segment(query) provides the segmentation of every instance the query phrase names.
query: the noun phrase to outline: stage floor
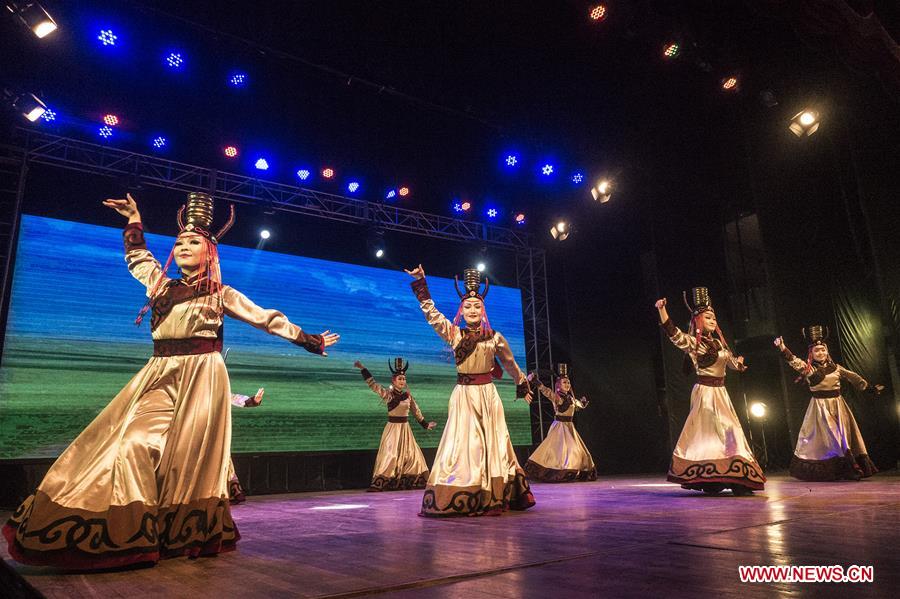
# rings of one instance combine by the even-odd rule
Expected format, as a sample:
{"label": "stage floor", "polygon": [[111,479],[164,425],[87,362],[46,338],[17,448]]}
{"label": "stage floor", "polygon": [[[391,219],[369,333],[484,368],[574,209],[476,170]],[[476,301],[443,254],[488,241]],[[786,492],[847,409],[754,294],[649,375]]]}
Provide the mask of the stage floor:
{"label": "stage floor", "polygon": [[[745,597],[894,596],[900,586],[900,474],[892,471],[858,483],[805,483],[783,476],[771,476],[765,491],[752,497],[706,496],[665,483],[660,476],[607,477],[597,482],[555,485],[535,484],[536,508],[487,518],[431,519],[416,517],[422,492],[367,493],[360,491],[259,496],[233,509],[243,538],[235,552],[212,558],[167,560],[150,569],[72,575],[11,563],[4,543],[0,556],[42,594],[49,598],[124,597],[354,597],[371,595],[417,598],[493,597],[514,598],[737,596]],[[738,565],[834,565],[874,565],[874,583],[740,583]]]}

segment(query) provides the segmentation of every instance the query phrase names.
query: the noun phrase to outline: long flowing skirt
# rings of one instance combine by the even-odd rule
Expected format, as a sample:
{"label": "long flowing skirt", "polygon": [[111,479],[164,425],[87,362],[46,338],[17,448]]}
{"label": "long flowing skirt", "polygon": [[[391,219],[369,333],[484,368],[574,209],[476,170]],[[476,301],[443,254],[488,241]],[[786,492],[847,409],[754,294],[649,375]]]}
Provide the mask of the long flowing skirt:
{"label": "long flowing skirt", "polygon": [[369,491],[380,491],[421,489],[425,487],[429,472],[424,456],[415,439],[408,422],[398,423],[388,422],[384,429],[380,443]]}
{"label": "long flowing skirt", "polygon": [[27,498],[3,527],[11,557],[22,563],[80,569],[96,569],[148,562],[178,555],[207,555],[233,549],[239,536],[229,510],[227,480],[231,431],[230,385],[221,354],[217,353],[152,358],[57,459],[34,494]]}
{"label": "long flowing skirt", "polygon": [[530,479],[545,482],[567,482],[596,480],[596,471],[592,457],[572,422],[563,422],[555,420],[543,441],[526,462],[524,470]]}
{"label": "long flowing skirt", "polygon": [[497,513],[509,509],[522,510],[532,507],[535,502],[523,471],[516,458],[506,423],[502,404],[494,385],[456,385],[450,397],[448,418],[422,501],[421,516],[458,516]]}
{"label": "long flowing skirt", "polygon": [[869,457],[860,431],[853,415],[842,396],[834,398],[812,398],[803,421],[790,467],[791,475],[801,480],[812,481],[824,481],[844,479],[856,480],[876,474],[878,470]]}
{"label": "long flowing skirt", "polygon": [[704,485],[717,484],[728,486],[740,486],[754,490],[763,490],[766,479],[748,444],[725,387],[718,387],[695,384],[692,391],[690,411],[673,453],[667,478],[671,482],[679,483],[689,488],[703,489]]}

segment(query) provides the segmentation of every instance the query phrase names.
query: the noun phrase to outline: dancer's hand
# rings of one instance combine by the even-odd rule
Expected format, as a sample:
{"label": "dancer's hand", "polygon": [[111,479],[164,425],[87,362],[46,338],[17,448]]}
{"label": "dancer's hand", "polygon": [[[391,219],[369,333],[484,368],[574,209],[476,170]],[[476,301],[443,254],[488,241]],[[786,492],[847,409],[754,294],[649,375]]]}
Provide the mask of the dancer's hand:
{"label": "dancer's hand", "polygon": [[404,269],[405,272],[417,280],[426,278],[423,267],[420,263],[417,267],[411,270]]}
{"label": "dancer's hand", "polygon": [[530,372],[526,377],[526,379],[528,382],[532,382],[536,376],[534,372]]}
{"label": "dancer's hand", "polygon": [[432,421],[428,422],[426,429],[429,430],[433,430],[436,426],[437,423],[435,421]]}
{"label": "dancer's hand", "polygon": [[773,342],[776,348],[780,350],[784,350],[785,349],[785,345],[783,339],[783,337],[779,336]]}
{"label": "dancer's hand", "polygon": [[353,365],[358,369],[362,370],[365,368],[363,364],[358,360],[356,360]]}
{"label": "dancer's hand", "polygon": [[880,395],[883,390],[885,389],[885,385],[875,384],[874,387],[875,393],[876,395]]}
{"label": "dancer's hand", "polygon": [[656,310],[660,310],[666,307],[667,303],[667,302],[666,298],[660,298],[662,299],[658,299],[655,303]]}
{"label": "dancer's hand", "polygon": [[530,405],[532,403],[533,399],[532,393],[529,390],[523,398],[526,403],[526,404]]}
{"label": "dancer's hand", "polygon": [[666,308],[667,301],[664,297],[655,301],[655,306],[658,311],[661,324],[669,320],[669,317]]}
{"label": "dancer's hand", "polygon": [[108,199],[103,201],[103,205],[114,210],[123,216],[129,219],[129,223],[141,221],[139,212],[135,201],[130,193],[126,193],[126,199]]}
{"label": "dancer's hand", "polygon": [[[323,344],[325,348],[326,348],[335,344],[339,341],[340,335],[336,333],[331,333],[329,329],[320,334],[323,339]],[[327,352],[323,351],[322,356],[328,356]]]}
{"label": "dancer's hand", "polygon": [[738,356],[734,358],[737,365],[737,369],[739,372],[743,372],[747,370],[748,368],[744,361],[744,357],[742,356]]}

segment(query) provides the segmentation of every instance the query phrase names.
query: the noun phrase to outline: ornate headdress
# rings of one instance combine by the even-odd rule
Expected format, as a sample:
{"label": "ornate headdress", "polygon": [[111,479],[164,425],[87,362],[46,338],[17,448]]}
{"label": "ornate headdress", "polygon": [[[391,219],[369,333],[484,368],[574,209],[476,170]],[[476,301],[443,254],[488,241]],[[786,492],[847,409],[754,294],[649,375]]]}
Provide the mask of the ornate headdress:
{"label": "ornate headdress", "polygon": [[809,348],[820,345],[827,347],[826,341],[830,335],[830,332],[827,326],[817,325],[812,325],[802,329],[802,333],[808,344]]}
{"label": "ornate headdress", "polygon": [[392,365],[390,359],[388,362],[390,370],[393,376],[401,375],[405,375],[409,367],[408,360],[404,365],[404,361],[402,357],[396,357]]}
{"label": "ornate headdress", "polygon": [[[177,219],[180,232],[191,232],[200,234],[216,245],[233,225],[235,220],[235,212],[233,203],[229,205],[230,210],[228,219],[225,224],[215,236],[211,232],[211,228],[214,212],[213,198],[208,194],[200,192],[190,192],[188,196],[187,202],[179,208]],[[185,222],[185,213],[187,217]]]}
{"label": "ornate headdress", "polygon": [[689,302],[687,292],[683,292],[684,302],[688,309],[695,317],[700,314],[707,311],[714,311],[712,307],[708,288],[704,287],[696,287],[691,289],[691,298]]}
{"label": "ornate headdress", "polygon": [[568,365],[565,363],[557,363],[557,371],[558,377],[563,378],[569,378],[568,369]]}
{"label": "ornate headdress", "polygon": [[485,278],[483,291],[481,291],[481,273],[476,269],[470,269],[464,270],[464,281],[465,293],[461,292],[459,288],[459,278],[455,275],[454,280],[455,288],[460,300],[475,298],[484,301],[489,289],[489,280]]}

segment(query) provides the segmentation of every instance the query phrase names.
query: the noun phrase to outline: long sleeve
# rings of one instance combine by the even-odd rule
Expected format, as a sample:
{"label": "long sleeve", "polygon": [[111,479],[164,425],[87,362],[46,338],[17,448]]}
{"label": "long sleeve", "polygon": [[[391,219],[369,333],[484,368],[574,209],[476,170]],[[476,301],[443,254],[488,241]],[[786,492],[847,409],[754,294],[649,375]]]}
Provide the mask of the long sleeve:
{"label": "long sleeve", "polygon": [[231,402],[233,406],[238,407],[246,407],[246,403],[250,398],[249,396],[235,393],[231,393]]}
{"label": "long sleeve", "polygon": [[225,313],[229,316],[247,323],[254,327],[276,336],[283,338],[303,348],[312,353],[322,354],[324,350],[324,340],[321,335],[313,335],[305,333],[300,327],[290,322],[284,314],[276,310],[264,309],[258,306],[247,297],[230,286],[224,286],[223,293]]}
{"label": "long sleeve", "polygon": [[561,403],[561,399],[555,391],[539,382],[538,385],[538,389],[541,394],[549,400],[555,405],[559,405]]}
{"label": "long sleeve", "polygon": [[582,410],[586,408],[588,404],[588,402],[586,398],[582,397],[574,400],[574,404],[577,410]]}
{"label": "long sleeve", "polygon": [[837,366],[840,376],[840,378],[849,382],[859,390],[862,391],[866,390],[869,386],[868,382],[863,377],[858,374],[839,365]]}
{"label": "long sleeve", "polygon": [[389,391],[376,382],[374,378],[368,370],[364,368],[361,370],[361,374],[369,388],[380,397],[383,403],[387,404],[391,399]]}
{"label": "long sleeve", "polygon": [[428,424],[416,401],[410,393],[409,397],[410,403],[410,409],[414,416],[416,420],[422,427],[426,429],[428,428]]}
{"label": "long sleeve", "polygon": [[147,248],[141,222],[127,224],[123,232],[123,236],[125,251],[125,259],[132,276],[144,285],[148,295],[160,278],[165,276],[159,263]]}
{"label": "long sleeve", "polygon": [[686,353],[696,352],[696,339],[687,334],[682,331],[672,322],[670,318],[660,325],[663,329],[670,340],[674,345]]}
{"label": "long sleeve", "polygon": [[803,376],[809,376],[811,373],[811,369],[807,363],[794,355],[785,345],[780,353],[790,367]]}
{"label": "long sleeve", "polygon": [[452,346],[455,346],[460,336],[460,332],[459,328],[451,323],[435,306],[428,289],[426,280],[424,278],[415,280],[410,284],[420,304],[420,307],[427,321],[441,338]]}
{"label": "long sleeve", "polygon": [[501,333],[495,332],[494,340],[495,346],[495,354],[503,367],[511,377],[516,384],[516,398],[524,398],[530,390],[526,376],[521,370],[517,364],[507,341]]}
{"label": "long sleeve", "polygon": [[730,350],[727,350],[727,357],[726,366],[731,369],[740,372],[744,372],[747,368],[746,366],[737,360],[737,359]]}

